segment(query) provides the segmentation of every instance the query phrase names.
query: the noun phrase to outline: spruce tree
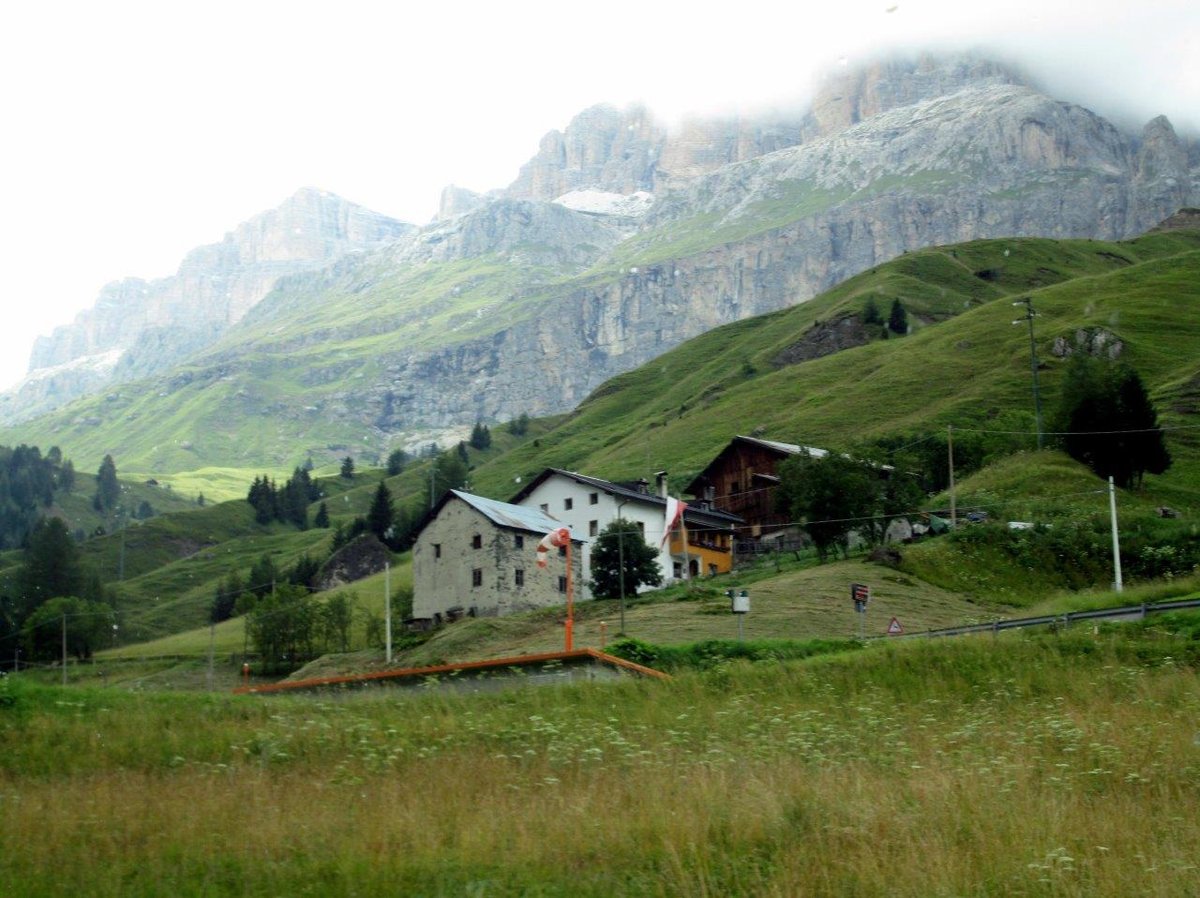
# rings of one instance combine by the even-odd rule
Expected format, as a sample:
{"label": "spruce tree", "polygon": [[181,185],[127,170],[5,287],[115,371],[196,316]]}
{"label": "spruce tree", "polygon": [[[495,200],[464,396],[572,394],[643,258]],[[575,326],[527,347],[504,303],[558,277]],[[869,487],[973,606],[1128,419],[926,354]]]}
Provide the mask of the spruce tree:
{"label": "spruce tree", "polygon": [[398,448],[391,451],[388,457],[386,469],[388,476],[396,476],[402,472],[408,460],[408,454],[402,449]]}
{"label": "spruce tree", "polygon": [[97,474],[97,491],[94,505],[98,510],[111,511],[117,504],[120,494],[120,487],[117,477],[115,464],[111,455],[105,455]]}
{"label": "spruce tree", "polygon": [[390,538],[389,532],[392,527],[394,516],[394,509],[390,492],[382,480],[378,486],[367,514],[367,529],[382,541],[387,542]]}
{"label": "spruce tree", "polygon": [[491,438],[489,429],[481,421],[477,420],[472,431],[470,439],[470,446],[475,449],[481,451],[488,449],[491,445]]}
{"label": "spruce tree", "polygon": [[888,327],[890,331],[899,335],[907,335],[909,326],[907,313],[903,305],[899,299],[895,299],[891,307],[888,322]]}

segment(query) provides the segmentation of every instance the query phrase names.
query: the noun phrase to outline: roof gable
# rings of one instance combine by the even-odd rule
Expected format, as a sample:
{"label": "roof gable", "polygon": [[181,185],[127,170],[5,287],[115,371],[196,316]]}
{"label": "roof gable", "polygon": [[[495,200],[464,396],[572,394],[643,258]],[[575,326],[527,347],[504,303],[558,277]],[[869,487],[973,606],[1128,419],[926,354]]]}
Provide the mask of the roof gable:
{"label": "roof gable", "polygon": [[[571,481],[585,489],[601,491],[622,500],[622,505],[634,502],[658,509],[665,515],[666,499],[658,495],[644,492],[616,483],[560,469],[547,468],[513,497],[512,502],[517,503],[527,499],[538,486],[555,476]],[[716,508],[705,508],[693,503],[687,506],[684,513],[685,521],[701,521],[707,523],[717,522],[727,524],[742,523],[742,518]]]}

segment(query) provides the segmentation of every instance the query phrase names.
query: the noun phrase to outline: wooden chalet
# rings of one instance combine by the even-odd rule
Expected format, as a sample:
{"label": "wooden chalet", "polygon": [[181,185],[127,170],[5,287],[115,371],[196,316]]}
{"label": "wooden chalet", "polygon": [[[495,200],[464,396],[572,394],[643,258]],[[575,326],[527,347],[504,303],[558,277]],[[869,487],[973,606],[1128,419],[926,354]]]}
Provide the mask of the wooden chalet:
{"label": "wooden chalet", "polygon": [[686,488],[691,495],[715,504],[746,521],[746,536],[757,537],[783,529],[790,519],[786,513],[777,511],[775,493],[779,483],[777,472],[779,464],[790,457],[806,452],[818,458],[827,455],[825,450],[747,436],[737,435]]}

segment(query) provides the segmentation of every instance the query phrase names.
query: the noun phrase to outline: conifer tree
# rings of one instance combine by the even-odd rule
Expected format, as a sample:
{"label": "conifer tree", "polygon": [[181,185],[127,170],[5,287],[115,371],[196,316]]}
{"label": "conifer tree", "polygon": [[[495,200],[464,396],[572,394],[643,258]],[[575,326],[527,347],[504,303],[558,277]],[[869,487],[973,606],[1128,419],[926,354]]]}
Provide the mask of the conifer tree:
{"label": "conifer tree", "polygon": [[903,305],[899,299],[895,299],[892,304],[887,325],[890,331],[899,335],[907,335],[909,326],[907,312]]}
{"label": "conifer tree", "polygon": [[392,527],[394,518],[394,509],[391,494],[382,480],[378,485],[366,518],[367,529],[382,541],[388,542],[392,535],[389,531]]}
{"label": "conifer tree", "polygon": [[97,472],[97,493],[93,504],[98,509],[106,512],[112,510],[118,502],[120,494],[120,487],[117,477],[115,464],[111,455],[106,454]]}

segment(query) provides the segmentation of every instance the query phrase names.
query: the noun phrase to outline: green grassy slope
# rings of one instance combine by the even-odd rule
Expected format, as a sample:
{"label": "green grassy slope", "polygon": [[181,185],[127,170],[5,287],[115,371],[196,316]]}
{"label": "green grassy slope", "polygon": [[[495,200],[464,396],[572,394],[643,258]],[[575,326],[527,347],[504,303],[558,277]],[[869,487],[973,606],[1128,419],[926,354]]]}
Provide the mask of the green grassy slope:
{"label": "green grassy slope", "polygon": [[[634,478],[665,467],[677,487],[689,481],[735,433],[759,432],[770,438],[838,448],[886,434],[933,427],[982,425],[1001,412],[1031,410],[1028,331],[1014,325],[1013,297],[1032,295],[1039,315],[1036,324],[1044,404],[1053,408],[1062,361],[1050,353],[1056,336],[1072,340],[1077,329],[1106,327],[1125,343],[1123,358],[1139,370],[1161,406],[1163,424],[1194,422],[1196,382],[1194,371],[1200,347],[1200,233],[1151,236],[1116,244],[1087,241],[1010,240],[987,241],[914,253],[852,279],[807,304],[714,330],[601,387],[552,433],[475,472],[476,487],[503,496],[516,475],[528,476],[550,464],[617,478]],[[883,300],[901,299],[917,323],[915,333],[792,365],[777,362],[782,351],[803,341],[815,322],[859,312],[868,295]],[[1169,440],[1180,464],[1164,480],[1193,498],[1195,481],[1177,473],[1194,471],[1197,439],[1180,432]]]}
{"label": "green grassy slope", "polygon": [[[1117,243],[1028,239],[985,241],[912,253],[863,274],[802,306],[720,328],[602,386],[570,417],[535,424],[523,441],[496,427],[493,450],[472,456],[471,489],[507,499],[516,482],[552,464],[613,478],[635,478],[666,468],[677,488],[688,481],[735,433],[761,432],[770,437],[841,449],[871,437],[941,427],[984,428],[998,415],[1024,414],[1031,422],[1027,330],[1012,326],[1014,297],[1033,296],[1039,315],[1036,325],[1046,407],[1053,408],[1062,361],[1049,352],[1056,337],[1072,338],[1083,327],[1105,327],[1124,342],[1124,358],[1143,373],[1167,425],[1195,423],[1200,399],[1200,233],[1176,233]],[[329,533],[255,525],[248,504],[240,501],[135,525],[124,535],[125,579],[117,586],[123,608],[142,636],[161,636],[203,624],[215,585],[233,569],[244,573],[263,552],[273,553],[281,567],[327,543]],[[988,506],[1000,518],[1049,521],[1104,512],[1097,480],[1064,456],[1049,451],[1013,457],[961,484],[960,503]],[[1036,581],[1010,565],[985,584],[954,574],[962,555],[921,548],[907,554],[905,576],[924,578],[989,607],[1028,603],[1069,584]],[[883,312],[896,297],[908,308],[914,332],[796,364],[787,364],[788,350],[808,340],[813,327],[859,313],[870,296]],[[1177,430],[1168,439],[1176,463],[1166,475],[1149,479],[1146,493],[1122,498],[1123,509],[1142,518],[1163,501],[1189,512],[1200,504],[1200,433]],[[320,481],[335,525],[365,512],[383,471],[363,470],[352,480],[331,476]],[[417,514],[427,505],[429,462],[420,460],[387,482],[398,504]],[[120,565],[121,539],[115,535],[88,542],[84,553],[111,584]]]}
{"label": "green grassy slope", "polygon": [[545,301],[545,290],[566,276],[554,270],[511,264],[511,260],[483,257],[454,263],[429,263],[391,274],[377,262],[365,262],[325,281],[286,280],[212,350],[160,379],[124,385],[108,394],[80,400],[61,410],[0,433],[0,439],[57,442],[78,455],[114,453],[122,470],[158,475],[186,473],[177,479],[180,487],[195,487],[206,470],[214,481],[205,492],[229,498],[229,480],[264,472],[283,477],[311,453],[321,459],[347,454],[380,462],[374,437],[349,436],[342,411],[347,404],[361,401],[358,386],[385,382],[387,366],[397,364],[396,347],[448,346],[494,331],[498,320],[509,324],[536,313]]}

